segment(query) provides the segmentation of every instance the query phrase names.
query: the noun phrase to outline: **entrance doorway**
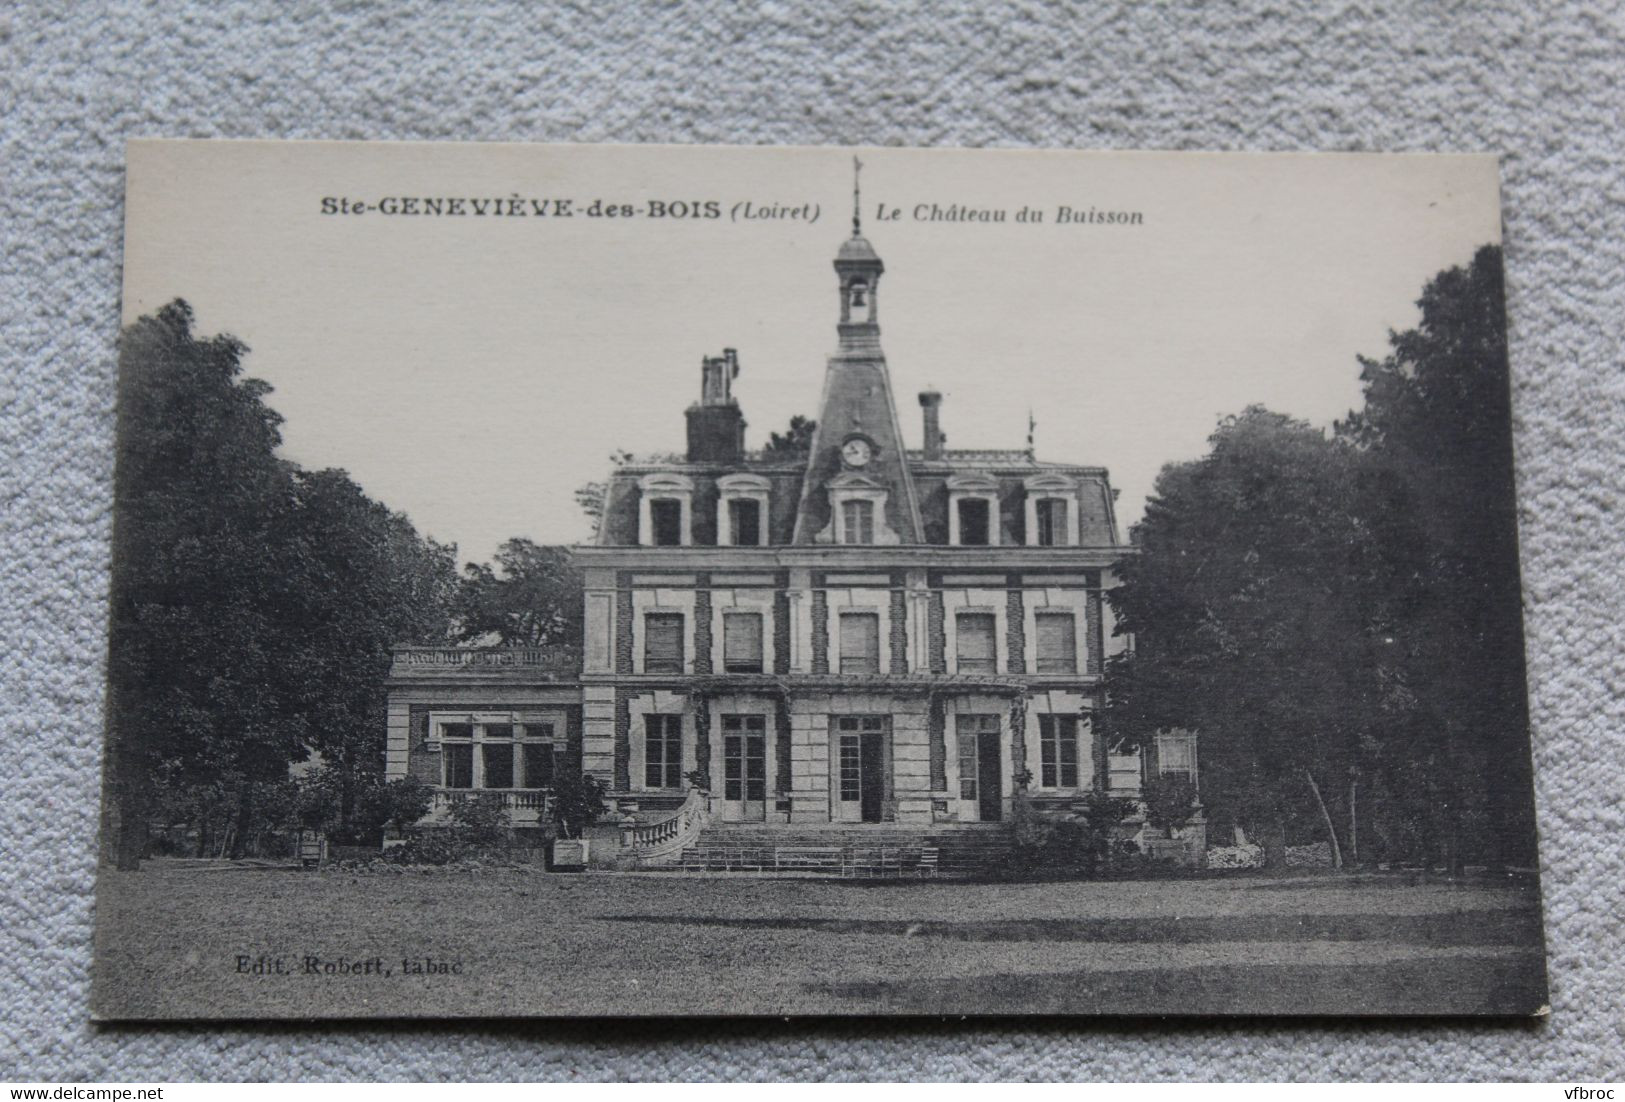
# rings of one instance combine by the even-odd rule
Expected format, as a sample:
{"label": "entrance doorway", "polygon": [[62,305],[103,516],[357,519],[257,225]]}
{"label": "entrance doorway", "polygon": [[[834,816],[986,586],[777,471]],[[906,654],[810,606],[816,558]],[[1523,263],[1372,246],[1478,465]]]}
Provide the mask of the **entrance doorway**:
{"label": "entrance doorway", "polygon": [[733,821],[765,821],[766,736],[764,715],[727,715],[722,717],[723,739],[723,819]]}
{"label": "entrance doorway", "polygon": [[1002,765],[999,716],[991,714],[956,715],[961,815],[974,815],[975,821],[992,822],[1002,820]]}
{"label": "entrance doorway", "polygon": [[889,721],[887,716],[838,716],[836,720],[836,784],[835,817],[837,821],[877,823],[884,821],[888,785]]}

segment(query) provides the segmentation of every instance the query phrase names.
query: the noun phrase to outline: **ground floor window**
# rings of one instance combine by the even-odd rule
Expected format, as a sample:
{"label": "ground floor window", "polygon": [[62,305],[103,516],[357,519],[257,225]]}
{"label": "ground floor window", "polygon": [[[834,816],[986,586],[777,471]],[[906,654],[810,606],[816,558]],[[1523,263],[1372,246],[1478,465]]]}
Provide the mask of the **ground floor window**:
{"label": "ground floor window", "polygon": [[999,716],[995,714],[962,714],[955,717],[959,766],[959,799],[964,800],[979,800],[984,787],[996,791],[997,743],[1000,726]]}
{"label": "ground floor window", "polygon": [[682,779],[682,717],[678,715],[651,715],[645,716],[644,768],[644,787],[652,789],[681,787]]}
{"label": "ground floor window", "polygon": [[1076,788],[1079,784],[1079,716],[1047,715],[1039,715],[1041,763],[1040,788]]}
{"label": "ground floor window", "polygon": [[1180,779],[1192,784],[1196,784],[1196,736],[1189,732],[1163,732],[1156,736],[1158,774],[1162,776]]}
{"label": "ground floor window", "polygon": [[724,745],[724,799],[731,802],[765,800],[766,778],[765,745],[765,717],[761,715],[727,715],[722,718]]}
{"label": "ground floor window", "polygon": [[549,788],[554,783],[556,743],[554,724],[549,722],[523,723],[442,723],[440,729],[443,788],[459,790],[486,789],[504,790]]}

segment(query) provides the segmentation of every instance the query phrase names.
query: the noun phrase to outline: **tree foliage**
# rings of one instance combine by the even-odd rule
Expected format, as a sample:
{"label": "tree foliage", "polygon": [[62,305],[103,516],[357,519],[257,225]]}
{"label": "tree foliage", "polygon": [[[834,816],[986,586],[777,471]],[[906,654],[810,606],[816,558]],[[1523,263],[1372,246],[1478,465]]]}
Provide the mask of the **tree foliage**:
{"label": "tree foliage", "polygon": [[1512,438],[1512,423],[1502,256],[1499,247],[1485,246],[1466,267],[1444,271],[1428,284],[1420,300],[1421,322],[1415,329],[1391,335],[1387,357],[1361,360],[1365,405],[1338,426],[1340,436],[1365,452],[1392,504],[1400,502],[1423,531],[1407,568],[1413,576],[1397,616],[1416,700],[1413,760],[1438,780],[1434,798],[1447,804],[1453,831],[1462,817],[1488,819],[1502,860],[1531,864],[1535,859]]}
{"label": "tree foliage", "polygon": [[149,817],[190,824],[199,849],[243,853],[282,810],[289,765],[317,752],[342,775],[344,808],[381,763],[383,683],[392,642],[444,640],[456,581],[453,551],[418,536],[406,519],[367,499],[342,471],[307,472],[277,456],[280,418],[264,401],[271,388],[241,374],[246,347],[231,337],[197,338],[190,308],[179,300],[128,327],[121,337],[109,682],[107,838],[110,855],[126,868],[140,861]]}
{"label": "tree foliage", "polygon": [[1136,647],[1108,664],[1107,736],[1141,745],[1157,730],[1183,726],[1201,732],[1203,801],[1266,833],[1318,834],[1338,856],[1459,861],[1492,810],[1501,836],[1474,851],[1483,859],[1529,859],[1528,745],[1524,704],[1500,252],[1486,247],[1468,268],[1443,272],[1423,291],[1421,326],[1391,337],[1392,353],[1382,361],[1362,360],[1366,403],[1330,437],[1304,423],[1254,406],[1220,424],[1205,458],[1164,468],[1137,533],[1139,552],[1121,565],[1122,586],[1109,594],[1122,632],[1133,632]]}
{"label": "tree foliage", "polygon": [[792,416],[784,432],[771,432],[764,450],[764,456],[770,458],[787,458],[806,455],[811,449],[813,436],[817,426],[817,421],[798,414]]}
{"label": "tree foliage", "polygon": [[581,576],[567,547],[544,547],[522,537],[505,541],[495,555],[495,564],[471,564],[466,566],[456,599],[457,641],[498,645],[557,646],[579,652],[582,629],[583,599]]}
{"label": "tree foliage", "polygon": [[599,778],[576,769],[562,771],[556,776],[548,807],[550,818],[558,837],[569,839],[580,839],[585,829],[608,812],[609,806],[606,801],[607,787]]}

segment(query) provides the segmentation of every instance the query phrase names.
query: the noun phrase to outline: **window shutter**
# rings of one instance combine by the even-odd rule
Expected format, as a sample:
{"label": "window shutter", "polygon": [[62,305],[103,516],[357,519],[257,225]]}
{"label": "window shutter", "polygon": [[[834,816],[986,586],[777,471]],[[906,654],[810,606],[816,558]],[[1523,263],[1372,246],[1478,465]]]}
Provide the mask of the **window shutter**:
{"label": "window shutter", "polygon": [[978,613],[973,614],[961,614],[956,618],[957,636],[957,663],[959,672],[976,673],[996,673],[996,615]]}
{"label": "window shutter", "polygon": [[648,614],[645,619],[645,672],[658,673],[681,673],[683,669],[683,618],[681,614]]}
{"label": "window shutter", "polygon": [[850,613],[840,616],[841,648],[840,655],[841,673],[878,673],[879,641],[879,619],[877,613]]}
{"label": "window shutter", "polygon": [[729,672],[761,672],[764,666],[763,651],[763,616],[757,613],[725,613],[723,618],[724,634],[724,667]]}
{"label": "window shutter", "polygon": [[1037,640],[1037,673],[1072,673],[1077,671],[1076,650],[1076,614],[1069,613],[1041,613],[1035,616]]}

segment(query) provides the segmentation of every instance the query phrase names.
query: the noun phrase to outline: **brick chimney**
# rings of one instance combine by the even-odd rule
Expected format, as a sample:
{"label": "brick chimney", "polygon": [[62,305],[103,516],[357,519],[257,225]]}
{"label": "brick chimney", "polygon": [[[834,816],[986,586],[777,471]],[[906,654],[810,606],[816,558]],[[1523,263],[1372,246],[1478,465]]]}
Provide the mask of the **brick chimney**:
{"label": "brick chimney", "polygon": [[739,372],[736,349],[726,348],[720,357],[702,357],[702,392],[700,401],[686,410],[687,426],[687,460],[694,463],[738,464],[743,459],[745,422],[741,411],[731,392],[731,384]]}
{"label": "brick chimney", "polygon": [[942,401],[942,394],[934,389],[920,392],[918,399],[923,412],[924,446],[924,457],[928,460],[942,459],[945,437],[940,428],[940,409]]}

